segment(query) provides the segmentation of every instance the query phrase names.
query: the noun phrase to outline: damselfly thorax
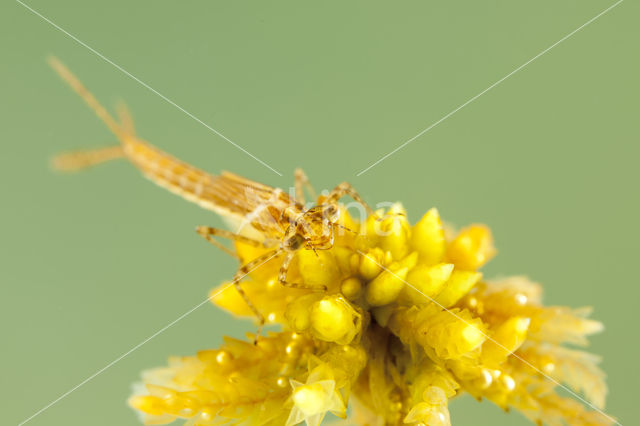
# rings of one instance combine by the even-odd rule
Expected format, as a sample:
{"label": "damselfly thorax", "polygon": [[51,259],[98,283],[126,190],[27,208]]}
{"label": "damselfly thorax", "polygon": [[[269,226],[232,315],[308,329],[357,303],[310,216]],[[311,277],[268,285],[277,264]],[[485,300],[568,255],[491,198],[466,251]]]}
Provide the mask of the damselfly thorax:
{"label": "damselfly thorax", "polygon": [[213,175],[188,164],[166,153],[136,136],[132,121],[126,109],[119,108],[119,123],[63,64],[52,58],[49,63],[58,73],[84,100],[119,139],[120,145],[61,155],[54,160],[54,165],[59,169],[76,170],[117,158],[126,158],[150,180],[176,194],[222,216],[230,225],[233,231],[204,226],[197,227],[197,232],[213,244],[232,255],[237,255],[214,237],[220,237],[269,249],[262,255],[239,267],[232,281],[237,290],[263,325],[264,319],[260,312],[247,297],[240,284],[241,280],[252,270],[276,257],[282,259],[278,279],[281,284],[288,287],[325,291],[326,286],[313,286],[288,281],[287,272],[297,250],[326,250],[333,246],[336,229],[343,226],[338,223],[340,216],[339,199],[347,194],[364,206],[370,214],[375,214],[348,183],[342,183],[321,199],[321,203],[309,209],[305,209],[304,185],[313,193],[305,173],[298,169],[295,175],[295,198],[281,189],[261,184],[229,172]]}

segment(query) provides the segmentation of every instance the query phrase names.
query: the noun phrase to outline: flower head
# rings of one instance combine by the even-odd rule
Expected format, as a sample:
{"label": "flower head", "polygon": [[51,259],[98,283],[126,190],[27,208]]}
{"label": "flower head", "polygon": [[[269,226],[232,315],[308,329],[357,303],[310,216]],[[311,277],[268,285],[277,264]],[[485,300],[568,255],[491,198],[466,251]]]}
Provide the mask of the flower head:
{"label": "flower head", "polygon": [[[266,425],[302,423],[317,426],[328,412],[344,418],[348,406],[354,406],[354,417],[387,424],[450,425],[449,400],[463,393],[491,401],[503,409],[515,408],[535,422],[605,425],[613,420],[602,412],[606,391],[603,374],[597,366],[598,358],[581,350],[566,348],[563,344],[585,345],[587,336],[603,329],[600,323],[586,318],[590,310],[543,306],[540,286],[521,276],[490,282],[478,270],[496,254],[488,227],[474,224],[454,234],[444,227],[436,209],[430,209],[413,227],[398,203],[385,212],[380,211],[360,223],[343,211],[340,223],[355,232],[337,233],[332,249],[298,251],[287,273],[291,281],[328,289],[323,293],[303,288],[287,288],[278,283],[279,262],[275,260],[252,272],[242,284],[245,293],[270,323],[281,325],[282,330],[257,339],[257,344],[228,338],[220,349],[199,352],[196,356],[171,359],[168,367],[144,373],[144,385],[129,401],[150,424],[166,423],[178,418],[188,419],[194,425],[212,425],[221,423]],[[251,312],[235,288],[226,284],[213,291],[212,302],[237,316],[251,316]],[[264,249],[237,242],[235,251],[244,264],[264,253]],[[557,392],[559,385],[578,395],[595,411]]]}

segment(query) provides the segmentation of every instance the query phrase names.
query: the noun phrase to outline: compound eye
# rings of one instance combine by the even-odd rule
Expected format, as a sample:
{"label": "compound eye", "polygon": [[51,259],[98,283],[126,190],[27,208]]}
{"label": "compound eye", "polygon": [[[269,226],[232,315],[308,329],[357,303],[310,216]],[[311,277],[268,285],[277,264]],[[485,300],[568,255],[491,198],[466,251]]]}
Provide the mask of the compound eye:
{"label": "compound eye", "polygon": [[324,213],[324,217],[331,221],[332,222],[338,219],[339,217],[339,209],[336,205],[330,204],[325,209]]}

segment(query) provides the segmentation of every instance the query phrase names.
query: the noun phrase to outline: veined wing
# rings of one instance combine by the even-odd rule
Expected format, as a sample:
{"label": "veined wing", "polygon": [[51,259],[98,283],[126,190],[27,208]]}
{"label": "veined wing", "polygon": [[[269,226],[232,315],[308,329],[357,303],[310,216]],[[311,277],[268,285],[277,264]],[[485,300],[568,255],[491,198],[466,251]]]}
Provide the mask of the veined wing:
{"label": "veined wing", "polygon": [[121,143],[121,149],[114,147],[69,154],[57,159],[56,165],[64,169],[74,170],[122,156],[126,157],[142,171],[144,175],[159,185],[185,198],[219,214],[235,226],[233,230],[254,238],[280,240],[291,216],[297,213],[296,209],[301,211],[302,206],[296,204],[281,190],[270,187],[230,173],[224,173],[220,176],[214,176],[179,160],[135,136],[131,119],[125,111],[121,124],[117,122],[73,74],[55,58],[50,58],[49,62],[54,69],[83,99],[118,138]]}
{"label": "veined wing", "polygon": [[260,238],[280,239],[289,222],[292,210],[303,209],[282,190],[258,183],[229,172],[224,172],[217,177],[188,164],[133,136],[127,136],[122,139],[125,156],[142,171],[145,176],[157,184],[202,207],[220,214],[236,232],[256,238],[261,234]]}

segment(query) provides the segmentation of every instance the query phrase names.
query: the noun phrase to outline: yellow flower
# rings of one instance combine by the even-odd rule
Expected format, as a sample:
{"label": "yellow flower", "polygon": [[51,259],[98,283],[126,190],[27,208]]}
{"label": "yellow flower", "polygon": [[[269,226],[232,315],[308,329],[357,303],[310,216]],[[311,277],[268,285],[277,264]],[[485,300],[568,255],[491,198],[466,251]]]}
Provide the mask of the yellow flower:
{"label": "yellow flower", "polygon": [[349,344],[361,330],[361,316],[343,296],[337,296],[327,296],[316,302],[311,306],[309,311],[311,333],[315,338],[329,342],[335,342],[341,344]]}
{"label": "yellow flower", "polygon": [[306,383],[301,383],[295,380],[291,380],[293,407],[287,420],[286,426],[296,425],[304,420],[308,426],[318,426],[328,411],[340,417],[345,417],[346,408],[341,396],[336,387],[336,381],[334,380],[331,368],[325,364],[321,364],[310,373]]}
{"label": "yellow flower", "polygon": [[[472,225],[449,237],[435,208],[430,210],[412,227],[399,203],[360,222],[343,212],[340,224],[356,233],[338,233],[330,250],[298,250],[288,270],[288,280],[315,288],[328,288],[324,293],[305,288],[289,288],[279,284],[279,261],[274,261],[251,272],[242,283],[243,291],[270,323],[281,325],[282,331],[246,341],[227,338],[221,348],[199,352],[196,356],[171,359],[168,367],[147,372],[129,402],[149,424],[164,424],[181,417],[195,426],[230,424],[265,425],[319,425],[328,412],[344,418],[348,406],[354,407],[354,417],[370,423],[446,426],[451,424],[448,402],[462,393],[520,411],[535,423],[609,425],[614,420],[600,411],[604,406],[606,387],[597,357],[583,351],[562,347],[563,343],[586,345],[588,335],[602,330],[601,323],[586,318],[590,310],[543,306],[540,286],[520,276],[496,281],[484,280],[478,269],[495,255],[491,233],[485,225]],[[214,290],[212,302],[236,316],[254,316],[234,286]],[[266,249],[238,243],[235,250],[243,264],[265,253]],[[582,394],[593,410],[564,395],[566,390]]]}

